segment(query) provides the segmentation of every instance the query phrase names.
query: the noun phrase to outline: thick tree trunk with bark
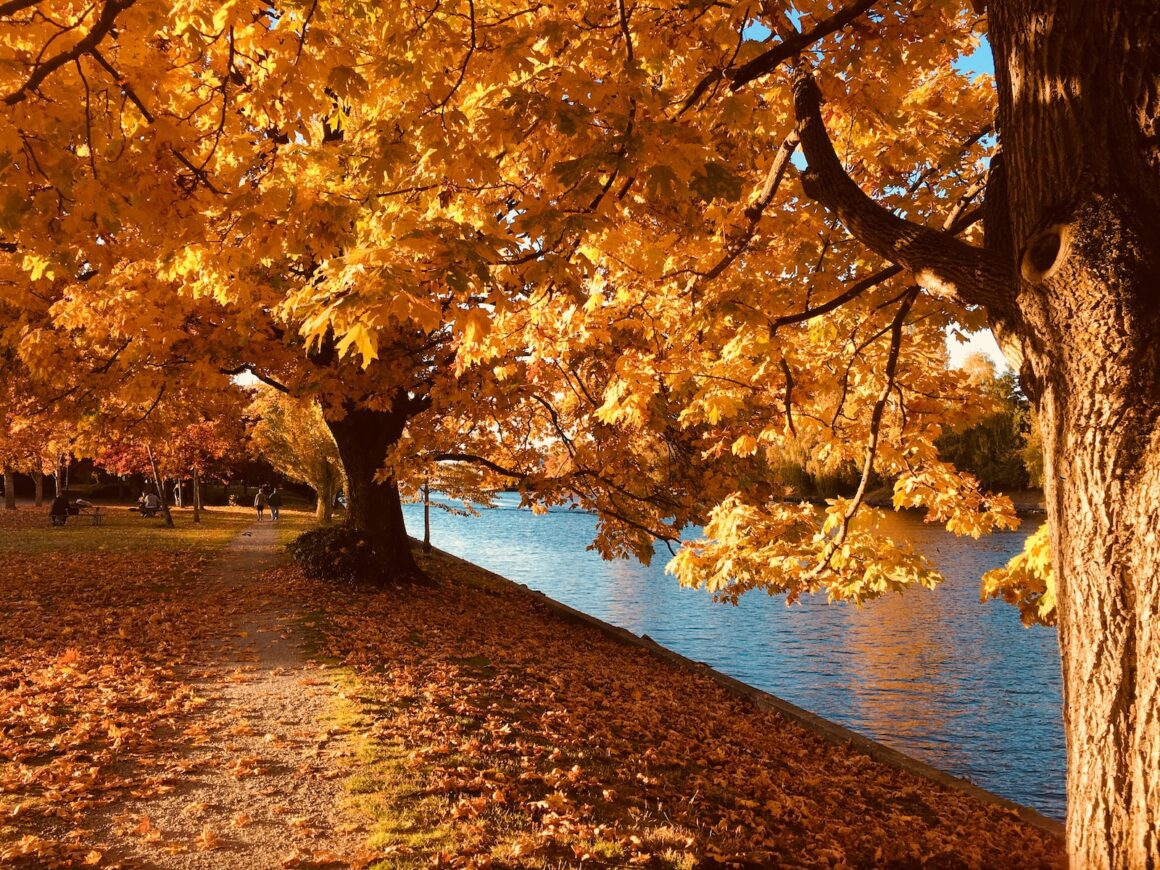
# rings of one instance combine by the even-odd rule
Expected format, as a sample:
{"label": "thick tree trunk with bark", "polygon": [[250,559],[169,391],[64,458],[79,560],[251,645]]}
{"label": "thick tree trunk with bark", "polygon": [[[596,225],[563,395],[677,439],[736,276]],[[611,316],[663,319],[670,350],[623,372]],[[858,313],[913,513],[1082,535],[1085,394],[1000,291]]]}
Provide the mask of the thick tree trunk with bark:
{"label": "thick tree trunk with bark", "polygon": [[334,503],[340,484],[340,480],[330,462],[323,462],[318,474],[317,480],[313,483],[317,498],[315,517],[321,524],[330,524],[332,520]]}
{"label": "thick tree trunk with bark", "polygon": [[327,421],[335,440],[347,475],[347,525],[360,531],[374,546],[381,562],[386,580],[398,580],[419,575],[405,526],[397,481],[392,477],[378,483],[375,478],[389,450],[399,441],[408,420],[404,413],[351,409],[341,420]]}
{"label": "thick tree trunk with bark", "polygon": [[1160,5],[1153,0],[992,0],[988,8],[1000,103],[998,126],[1003,156],[996,199],[1006,223],[988,222],[989,244],[1015,272],[1016,304],[1003,326],[1014,326],[1023,383],[1039,411],[1045,454],[1045,486],[1053,538],[1068,750],[1068,845],[1073,866],[1085,868],[1160,868],[1160,220],[1160,151],[1157,138],[1160,91]]}
{"label": "thick tree trunk with bark", "polygon": [[3,470],[5,508],[8,510],[16,510],[15,483],[15,472],[9,467],[5,466]]}
{"label": "thick tree trunk with bark", "polygon": [[44,480],[45,476],[42,471],[35,471],[32,475],[34,483],[34,503],[36,507],[42,507],[44,498]]}
{"label": "thick tree trunk with bark", "polygon": [[797,130],[809,165],[802,177],[807,194],[828,206],[866,246],[907,270],[925,291],[984,308],[1039,415],[1045,452],[1045,486],[1052,530],[1068,753],[1068,848],[1073,868],[1160,868],[1160,118],[1160,2],[1144,0],[987,0],[988,33],[995,58],[998,107],[995,127],[1001,151],[992,161],[984,211],[984,250],[903,218],[871,201],[846,173],[825,131],[818,88],[801,66],[794,81]]}

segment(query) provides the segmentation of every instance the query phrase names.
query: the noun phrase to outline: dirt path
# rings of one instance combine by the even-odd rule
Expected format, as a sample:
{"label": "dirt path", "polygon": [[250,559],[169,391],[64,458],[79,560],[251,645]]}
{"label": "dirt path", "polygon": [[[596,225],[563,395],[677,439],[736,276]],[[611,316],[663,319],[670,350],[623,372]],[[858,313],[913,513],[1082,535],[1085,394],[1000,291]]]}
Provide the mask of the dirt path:
{"label": "dirt path", "polygon": [[[242,868],[347,866],[358,863],[364,837],[342,810],[342,780],[351,774],[350,753],[341,739],[342,729],[327,721],[338,700],[337,680],[327,667],[308,658],[301,613],[274,595],[259,595],[246,617],[225,626],[224,635],[207,650],[207,667],[190,675],[190,683],[207,702],[193,721],[185,724],[184,772],[167,795],[109,805],[86,820],[96,839],[108,848],[101,865],[149,868]],[[275,549],[276,525],[265,521],[243,532],[206,568],[203,579],[206,597],[224,590],[251,595],[256,577],[280,562]]]}

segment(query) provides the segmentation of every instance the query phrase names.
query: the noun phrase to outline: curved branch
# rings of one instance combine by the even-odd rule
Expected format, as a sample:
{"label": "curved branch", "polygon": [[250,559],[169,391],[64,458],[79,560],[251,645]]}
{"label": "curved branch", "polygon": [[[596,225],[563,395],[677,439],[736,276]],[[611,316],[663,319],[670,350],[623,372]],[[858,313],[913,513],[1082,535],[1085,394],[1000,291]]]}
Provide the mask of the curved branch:
{"label": "curved branch", "polygon": [[478,465],[505,476],[521,480],[527,477],[527,473],[506,468],[476,454],[460,453],[436,453],[431,458],[437,462],[457,462]]}
{"label": "curved branch", "polygon": [[252,363],[245,363],[233,368],[219,368],[220,373],[230,376],[236,376],[244,373],[248,373],[261,382],[274,389],[285,394],[291,394],[291,390],[288,386],[265,374]]}
{"label": "curved branch", "polygon": [[10,0],[10,2],[0,3],[0,17],[9,17],[18,12],[36,5],[39,0]]}
{"label": "curved branch", "polygon": [[713,280],[725,271],[749,245],[755,234],[764,212],[774,197],[786,172],[793,154],[799,143],[796,131],[791,131],[785,138],[775,155],[766,178],[757,197],[745,210],[748,223],[741,236],[728,246],[726,251],[719,261],[702,276],[704,281]]}
{"label": "curved branch", "polygon": [[1015,283],[1013,275],[1003,262],[988,252],[956,239],[951,234],[917,224],[899,217],[870,198],[846,172],[834,150],[821,115],[822,96],[812,76],[804,72],[798,74],[794,84],[794,102],[802,148],[809,165],[801,179],[806,194],[836,214],[859,241],[884,258],[913,273],[918,284],[935,295],[953,298],[967,304],[982,305],[993,311],[1005,311],[1012,303]]}
{"label": "curved branch", "polygon": [[731,81],[731,89],[735,91],[752,81],[771,72],[782,63],[800,53],[825,37],[839,30],[869,10],[879,0],[860,0],[820,22],[807,32],[795,34],[779,43],[746,63],[729,74]]}

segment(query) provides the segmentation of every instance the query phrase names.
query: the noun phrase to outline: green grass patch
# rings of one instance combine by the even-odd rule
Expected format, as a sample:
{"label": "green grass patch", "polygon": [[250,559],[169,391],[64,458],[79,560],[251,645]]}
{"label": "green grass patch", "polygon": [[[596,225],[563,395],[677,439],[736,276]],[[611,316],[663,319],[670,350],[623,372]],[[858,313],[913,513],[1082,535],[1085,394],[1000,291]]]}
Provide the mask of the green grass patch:
{"label": "green grass patch", "polygon": [[289,511],[283,508],[276,524],[276,543],[279,548],[283,548],[302,533],[321,525],[316,518],[313,511]]}
{"label": "green grass patch", "polygon": [[342,785],[346,795],[344,810],[367,825],[366,847],[373,851],[392,852],[389,856],[371,866],[377,870],[417,870],[430,867],[436,855],[454,845],[454,831],[440,821],[447,816],[449,805],[447,797],[424,793],[424,770],[414,768],[409,762],[410,754],[402,743],[384,741],[369,734],[375,712],[357,701],[363,688],[354,672],[340,667],[331,671],[341,688],[344,699],[336,702],[326,716],[327,726],[344,732],[353,754],[352,772]]}
{"label": "green grass patch", "polygon": [[253,512],[237,508],[217,507],[201,511],[201,523],[194,523],[192,509],[173,509],[174,528],[167,527],[161,517],[145,518],[121,504],[101,504],[102,525],[93,525],[91,513],[69,518],[64,527],[51,527],[47,506],[40,509],[24,507],[14,512],[0,512],[0,553],[23,553],[36,554],[67,553],[219,550],[253,522]]}

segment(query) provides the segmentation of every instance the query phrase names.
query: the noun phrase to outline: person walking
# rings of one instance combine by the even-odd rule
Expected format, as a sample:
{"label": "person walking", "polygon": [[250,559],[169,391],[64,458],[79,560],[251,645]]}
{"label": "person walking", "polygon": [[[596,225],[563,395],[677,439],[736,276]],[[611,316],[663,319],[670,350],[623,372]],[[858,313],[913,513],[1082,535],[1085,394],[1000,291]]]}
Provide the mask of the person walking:
{"label": "person walking", "polygon": [[275,486],[268,496],[268,504],[272,520],[276,522],[279,518],[280,508],[282,505],[282,497]]}
{"label": "person walking", "polygon": [[258,522],[264,519],[265,510],[268,503],[268,497],[266,488],[264,485],[259,488],[255,497],[254,504]]}

